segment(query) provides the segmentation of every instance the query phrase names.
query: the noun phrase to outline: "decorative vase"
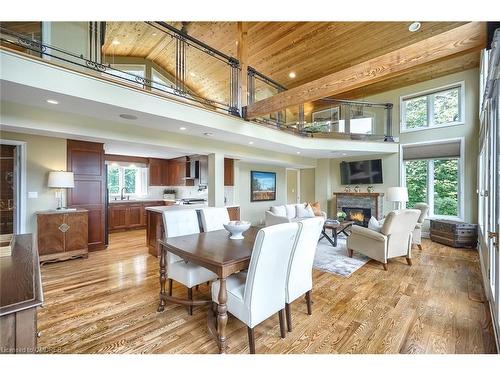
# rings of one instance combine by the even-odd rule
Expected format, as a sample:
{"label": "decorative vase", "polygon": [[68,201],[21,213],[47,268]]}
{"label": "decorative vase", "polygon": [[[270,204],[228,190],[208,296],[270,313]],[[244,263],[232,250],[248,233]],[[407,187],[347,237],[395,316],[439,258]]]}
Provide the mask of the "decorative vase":
{"label": "decorative vase", "polygon": [[355,192],[358,193],[360,192],[360,189],[359,185],[356,185],[354,189]]}
{"label": "decorative vase", "polygon": [[373,193],[374,189],[374,187],[370,185],[370,186],[367,187],[368,194],[369,193]]}
{"label": "decorative vase", "polygon": [[344,189],[345,192],[350,193],[351,191],[351,187],[350,186],[346,186]]}
{"label": "decorative vase", "polygon": [[242,234],[244,232],[250,228],[251,224],[250,222],[246,221],[231,221],[227,223],[229,224],[223,224],[224,228],[231,234],[230,239],[242,239],[244,238]]}

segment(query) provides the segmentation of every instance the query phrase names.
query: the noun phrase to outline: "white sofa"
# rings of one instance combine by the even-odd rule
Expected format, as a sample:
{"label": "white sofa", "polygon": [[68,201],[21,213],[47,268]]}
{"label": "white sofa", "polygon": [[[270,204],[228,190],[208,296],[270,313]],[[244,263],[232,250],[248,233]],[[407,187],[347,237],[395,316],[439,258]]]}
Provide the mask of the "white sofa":
{"label": "white sofa", "polygon": [[429,205],[425,203],[417,203],[414,208],[420,210],[421,213],[418,219],[417,224],[413,232],[412,237],[412,242],[415,246],[416,244],[421,251],[422,249],[421,240],[422,232],[422,228],[424,224],[425,218],[427,217],[429,210]]}
{"label": "white sofa", "polygon": [[[298,212],[297,208],[300,207],[304,208],[308,203],[301,203],[299,204],[291,204],[275,206],[271,206],[271,208],[265,212],[265,225],[268,226],[280,224],[284,223],[295,222],[306,219],[312,216],[303,216],[297,213]],[[326,220],[327,216],[326,212],[322,211],[320,216]]]}

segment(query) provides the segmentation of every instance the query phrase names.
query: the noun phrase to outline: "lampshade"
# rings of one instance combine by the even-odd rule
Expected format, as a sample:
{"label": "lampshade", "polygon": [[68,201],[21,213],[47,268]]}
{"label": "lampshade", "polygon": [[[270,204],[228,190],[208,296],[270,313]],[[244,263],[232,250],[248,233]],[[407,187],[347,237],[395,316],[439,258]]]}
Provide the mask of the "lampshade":
{"label": "lampshade", "polygon": [[59,171],[53,171],[49,173],[48,182],[48,187],[55,188],[73,188],[74,186],[74,179],[73,172]]}
{"label": "lampshade", "polygon": [[408,201],[408,192],[406,187],[391,187],[387,189],[386,199],[389,201],[396,202],[404,202]]}

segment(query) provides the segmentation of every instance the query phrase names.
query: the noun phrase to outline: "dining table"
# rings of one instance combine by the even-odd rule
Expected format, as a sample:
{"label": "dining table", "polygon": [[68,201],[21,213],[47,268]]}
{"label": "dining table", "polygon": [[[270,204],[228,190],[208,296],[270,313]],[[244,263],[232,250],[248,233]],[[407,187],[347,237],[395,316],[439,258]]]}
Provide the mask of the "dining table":
{"label": "dining table", "polygon": [[209,330],[216,338],[220,353],[225,353],[227,348],[226,327],[228,319],[227,308],[227,296],[226,279],[233,274],[248,268],[256,236],[261,227],[251,226],[244,234],[244,239],[230,239],[228,230],[218,230],[167,238],[158,240],[160,249],[160,288],[158,312],[164,311],[167,301],[188,306],[198,306],[212,303],[212,300],[186,299],[172,296],[171,290],[166,291],[167,271],[167,253],[169,252],[178,256],[184,260],[206,268],[215,273],[220,283],[219,292],[217,298],[218,303],[216,313],[216,320],[211,319],[212,311],[208,311],[208,324]]}

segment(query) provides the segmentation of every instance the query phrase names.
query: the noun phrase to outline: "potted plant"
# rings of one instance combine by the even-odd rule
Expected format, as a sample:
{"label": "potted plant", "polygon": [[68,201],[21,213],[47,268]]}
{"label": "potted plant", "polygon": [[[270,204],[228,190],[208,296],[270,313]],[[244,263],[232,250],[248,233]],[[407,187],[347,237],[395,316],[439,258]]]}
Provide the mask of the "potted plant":
{"label": "potted plant", "polygon": [[341,222],[345,220],[347,216],[348,215],[344,212],[342,211],[338,211],[340,212],[337,212],[337,219]]}
{"label": "potted plant", "polygon": [[176,190],[174,189],[164,189],[163,194],[163,199],[170,200],[175,200],[176,198]]}

